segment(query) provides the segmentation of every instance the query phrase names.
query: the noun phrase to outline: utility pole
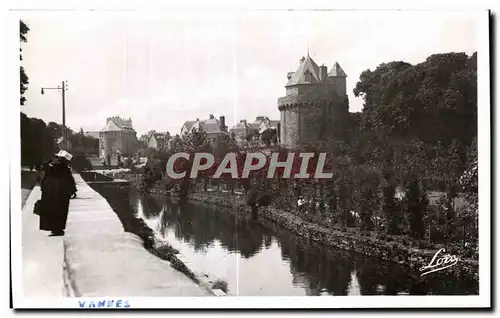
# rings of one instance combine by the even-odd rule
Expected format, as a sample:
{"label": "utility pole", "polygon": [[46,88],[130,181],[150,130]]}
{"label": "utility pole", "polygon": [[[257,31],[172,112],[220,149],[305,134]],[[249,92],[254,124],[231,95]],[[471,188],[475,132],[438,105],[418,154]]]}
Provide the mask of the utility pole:
{"label": "utility pole", "polygon": [[62,81],[62,115],[63,135],[63,143],[66,151],[67,150],[68,151],[68,144],[67,133],[66,125],[65,102],[65,89],[66,91],[65,81]]}
{"label": "utility pole", "polygon": [[68,142],[66,124],[65,103],[65,92],[67,89],[67,85],[66,81],[62,81],[62,87],[60,86],[54,88],[46,87],[48,88],[41,87],[41,92],[42,96],[44,94],[44,90],[50,89],[54,89],[61,90],[62,92],[62,133],[63,143],[64,150],[68,150],[69,147]]}

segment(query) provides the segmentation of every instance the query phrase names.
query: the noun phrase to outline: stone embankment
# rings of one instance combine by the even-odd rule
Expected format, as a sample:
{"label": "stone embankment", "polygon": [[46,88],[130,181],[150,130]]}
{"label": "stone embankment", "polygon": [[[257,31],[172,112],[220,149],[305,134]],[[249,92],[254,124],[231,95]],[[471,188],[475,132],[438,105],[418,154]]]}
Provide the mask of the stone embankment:
{"label": "stone embankment", "polygon": [[[409,247],[395,241],[387,241],[353,232],[326,228],[319,225],[306,221],[293,213],[271,207],[259,208],[259,216],[280,225],[309,240],[315,242],[338,249],[356,252],[368,256],[397,263],[411,270],[415,275],[420,276],[420,268],[429,264],[437,250],[426,250]],[[228,211],[251,214],[251,210],[245,203],[244,196],[212,191],[213,192],[197,192],[189,194],[189,199],[227,208]],[[447,275],[449,279],[460,279],[477,282],[479,281],[478,261],[470,259],[460,259],[458,264],[448,268],[440,273]],[[161,190],[154,191],[157,195]],[[447,249],[446,253],[452,252]]]}

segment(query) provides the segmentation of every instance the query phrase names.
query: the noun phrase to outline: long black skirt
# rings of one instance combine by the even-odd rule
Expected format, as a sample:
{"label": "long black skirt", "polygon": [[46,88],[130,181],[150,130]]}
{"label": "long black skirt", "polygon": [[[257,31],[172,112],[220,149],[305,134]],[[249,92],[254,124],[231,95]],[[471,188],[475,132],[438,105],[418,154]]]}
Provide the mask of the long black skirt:
{"label": "long black skirt", "polygon": [[57,232],[66,230],[65,229],[68,215],[69,203],[70,202],[69,198],[63,198],[56,200],[51,200],[52,202],[42,200],[42,210],[40,216],[40,230]]}

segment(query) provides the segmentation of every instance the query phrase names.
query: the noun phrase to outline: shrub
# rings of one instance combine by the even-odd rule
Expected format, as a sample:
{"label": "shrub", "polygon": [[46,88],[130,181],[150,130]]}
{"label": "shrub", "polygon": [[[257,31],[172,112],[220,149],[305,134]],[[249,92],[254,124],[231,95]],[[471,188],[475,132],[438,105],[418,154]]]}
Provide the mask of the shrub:
{"label": "shrub", "polygon": [[220,279],[217,279],[212,285],[212,289],[219,289],[223,291],[225,293],[227,293],[228,289],[228,284],[227,282]]}
{"label": "shrub", "polygon": [[93,169],[93,167],[91,163],[86,157],[84,154],[76,154],[72,159],[71,164],[72,168],[77,172],[80,172]]}

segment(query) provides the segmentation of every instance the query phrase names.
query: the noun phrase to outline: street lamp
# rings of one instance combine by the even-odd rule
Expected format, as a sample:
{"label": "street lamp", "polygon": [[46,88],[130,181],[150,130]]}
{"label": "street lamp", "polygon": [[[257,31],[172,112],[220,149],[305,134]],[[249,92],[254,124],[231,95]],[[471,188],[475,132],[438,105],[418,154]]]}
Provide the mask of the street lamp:
{"label": "street lamp", "polygon": [[60,90],[62,94],[62,127],[63,125],[62,130],[63,144],[65,149],[63,150],[68,150],[68,143],[66,131],[66,127],[65,122],[66,122],[65,117],[65,92],[67,89],[67,81],[62,81],[62,86],[52,87],[42,87],[41,90],[41,95],[44,95],[44,90],[48,90],[55,89],[59,91]]}

